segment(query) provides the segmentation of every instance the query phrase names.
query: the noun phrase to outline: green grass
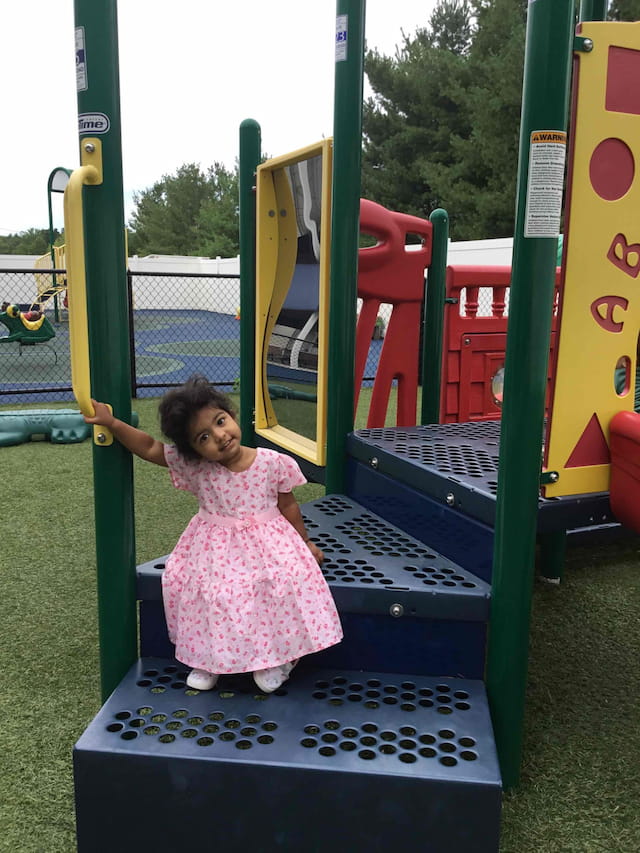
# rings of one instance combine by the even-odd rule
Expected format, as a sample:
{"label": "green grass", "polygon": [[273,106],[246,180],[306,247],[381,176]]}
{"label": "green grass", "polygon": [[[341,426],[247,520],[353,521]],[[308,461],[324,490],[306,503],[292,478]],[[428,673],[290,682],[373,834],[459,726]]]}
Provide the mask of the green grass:
{"label": "green grass", "polygon": [[[3,767],[0,773],[0,850],[7,853],[72,853],[75,849],[71,748],[100,706],[96,603],[91,443],[54,446],[42,441],[1,449],[3,506],[0,612],[2,635],[0,710]],[[640,845],[640,724],[640,649],[638,540],[613,545],[569,549],[565,581],[559,588],[535,584],[526,729],[522,783],[516,792],[504,796],[502,853],[634,853]],[[140,562],[169,552],[196,507],[193,498],[172,488],[165,470],[135,460],[137,558]],[[135,401],[142,426],[158,435],[155,400]],[[321,488],[307,485],[299,494],[301,501],[317,496]]]}

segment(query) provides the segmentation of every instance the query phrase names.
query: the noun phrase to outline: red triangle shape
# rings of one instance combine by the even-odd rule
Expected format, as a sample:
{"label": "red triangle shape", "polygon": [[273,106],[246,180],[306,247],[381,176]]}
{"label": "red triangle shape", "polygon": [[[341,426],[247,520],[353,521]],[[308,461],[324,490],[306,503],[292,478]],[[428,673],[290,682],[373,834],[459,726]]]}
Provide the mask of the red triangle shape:
{"label": "red triangle shape", "polygon": [[605,464],[610,464],[611,459],[608,445],[596,413],[594,413],[565,464],[565,468],[574,468]]}

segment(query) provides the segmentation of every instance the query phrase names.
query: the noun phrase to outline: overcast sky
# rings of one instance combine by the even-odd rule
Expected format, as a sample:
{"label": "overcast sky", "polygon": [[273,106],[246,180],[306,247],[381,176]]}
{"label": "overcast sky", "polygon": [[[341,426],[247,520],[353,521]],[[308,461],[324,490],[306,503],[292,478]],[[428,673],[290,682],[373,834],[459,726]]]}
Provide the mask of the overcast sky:
{"label": "overcast sky", "polygon": [[[244,118],[255,118],[262,127],[262,149],[274,157],[332,134],[336,3],[332,0],[151,0],[120,0],[118,7],[123,163],[126,216],[130,215],[132,193],[146,188],[185,162],[195,162],[207,167],[217,160],[232,168],[238,151],[238,126]],[[3,80],[0,173],[0,234],[16,233],[31,227],[48,227],[47,179],[54,166],[74,168],[78,165],[74,13],[72,0],[2,0],[0,15],[0,66]],[[392,56],[403,32],[412,35],[417,27],[426,25],[437,0],[367,0],[366,44]],[[54,223],[62,225],[62,196],[54,193]]]}

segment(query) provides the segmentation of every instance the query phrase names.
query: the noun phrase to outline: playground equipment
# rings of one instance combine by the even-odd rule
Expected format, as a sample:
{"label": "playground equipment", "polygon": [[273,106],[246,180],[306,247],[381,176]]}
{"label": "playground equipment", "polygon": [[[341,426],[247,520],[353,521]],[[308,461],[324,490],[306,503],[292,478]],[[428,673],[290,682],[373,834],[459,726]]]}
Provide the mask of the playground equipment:
{"label": "playground equipment", "polygon": [[62,298],[64,307],[67,307],[66,293],[67,287],[66,275],[62,271],[66,269],[65,245],[61,246],[53,246],[51,252],[38,258],[35,263],[35,267],[44,271],[35,274],[37,293],[36,298],[31,305],[32,309],[37,306],[42,310],[50,301],[54,299],[56,311],[58,306],[58,297]]}
{"label": "playground equipment", "polygon": [[[392,311],[378,365],[368,418],[367,426],[383,426],[392,383],[397,380],[397,400],[396,421],[398,426],[412,425],[416,422],[420,329],[424,290],[424,270],[431,265],[432,247],[432,226],[430,222],[408,215],[390,211],[380,205],[364,199],[360,203],[360,232],[377,237],[376,245],[359,250],[358,294],[363,300],[356,331],[355,404],[356,408],[370,344],[373,337],[381,304],[386,301],[392,305]],[[407,235],[416,235],[420,240],[418,251],[411,251],[407,245]]]}
{"label": "playground equipment", "polygon": [[[268,697],[256,696],[243,679],[224,679],[220,689],[204,695],[186,689],[184,668],[171,659],[162,614],[160,580],[164,557],[139,567],[140,649],[136,645],[130,457],[102,433],[95,435],[94,454],[103,695],[106,702],[73,750],[79,850],[179,849],[187,826],[190,843],[210,845],[212,827],[224,827],[226,849],[245,850],[254,842],[256,825],[271,850],[380,850],[420,843],[434,851],[494,853],[498,848],[501,787],[517,783],[521,752],[532,572],[536,535],[542,527],[555,538],[558,515],[564,529],[608,517],[607,493],[540,501],[540,466],[562,185],[569,63],[574,5],[572,0],[539,0],[529,4],[517,215],[502,421],[368,429],[352,434],[356,299],[364,4],[361,0],[338,0],[333,171],[330,311],[318,339],[320,358],[328,347],[326,415],[327,497],[303,507],[307,528],[327,556],[325,568],[344,622],[345,642],[304,666],[286,687]],[[87,292],[97,315],[91,331],[94,395],[110,401],[119,418],[129,419],[125,292],[122,266],[118,104],[113,91],[106,96],[95,73],[91,90],[79,90],[80,113],[110,116],[111,132],[103,138],[81,134],[81,167],[68,184],[69,209],[84,198],[85,210],[65,224],[74,272],[70,276],[71,314],[84,310],[74,291],[83,247],[87,246]],[[296,251],[287,221],[272,232],[271,268],[284,266],[254,303],[255,220],[254,175],[260,161],[259,128],[245,121],[240,145],[242,311],[241,417],[245,441],[254,437],[250,415],[269,381],[253,382],[264,367],[269,324],[286,298],[285,266],[291,274]],[[77,0],[80,66],[95,44],[108,42],[102,56],[116,57],[113,25],[100,4]],[[577,46],[581,65],[609,54],[622,25],[586,24]],[[86,378],[77,389],[83,407],[91,404]],[[431,269],[445,266],[433,240]],[[577,159],[574,176],[586,181],[584,161]],[[318,825],[317,814],[346,816]],[[118,247],[106,264],[103,246]],[[284,439],[276,429],[259,441]],[[103,77],[117,79],[115,60]],[[117,284],[102,287],[105,269]],[[268,180],[281,180],[279,161]],[[272,219],[289,219],[274,205]],[[544,485],[553,483],[552,472],[542,472]],[[88,377],[84,354],[77,366]]]}
{"label": "playground equipment", "polygon": [[0,343],[7,343],[16,341],[22,346],[30,346],[48,341],[56,335],[55,330],[44,314],[39,311],[22,311],[16,304],[3,303],[3,308],[0,312],[0,322],[6,326],[9,331],[8,335],[0,337]]}
{"label": "playground equipment", "polygon": [[[15,445],[31,441],[37,438],[41,438],[49,441],[53,444],[79,443],[87,439],[92,434],[92,428],[86,424],[82,415],[79,411],[71,409],[28,409],[22,410],[0,411],[0,447]],[[137,425],[138,417],[135,411],[132,415],[132,425]]]}
{"label": "playground equipment", "polygon": [[19,411],[0,412],[0,446],[8,446],[27,442],[41,436],[53,443],[75,443],[83,441],[91,434],[91,427],[86,424],[81,413],[76,410],[68,409],[60,409],[46,410],[35,409]]}

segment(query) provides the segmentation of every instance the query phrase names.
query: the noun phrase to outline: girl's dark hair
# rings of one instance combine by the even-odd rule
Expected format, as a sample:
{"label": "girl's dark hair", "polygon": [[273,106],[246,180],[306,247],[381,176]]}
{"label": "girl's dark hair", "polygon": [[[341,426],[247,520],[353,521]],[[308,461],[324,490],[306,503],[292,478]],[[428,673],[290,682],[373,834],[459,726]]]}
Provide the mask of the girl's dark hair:
{"label": "girl's dark hair", "polygon": [[191,446],[189,438],[189,426],[194,416],[204,407],[218,408],[226,412],[235,419],[236,415],[228,396],[216,389],[202,374],[194,374],[182,385],[167,392],[162,399],[159,406],[160,425],[163,433],[173,442],[181,455],[189,459],[199,459],[199,455]]}

